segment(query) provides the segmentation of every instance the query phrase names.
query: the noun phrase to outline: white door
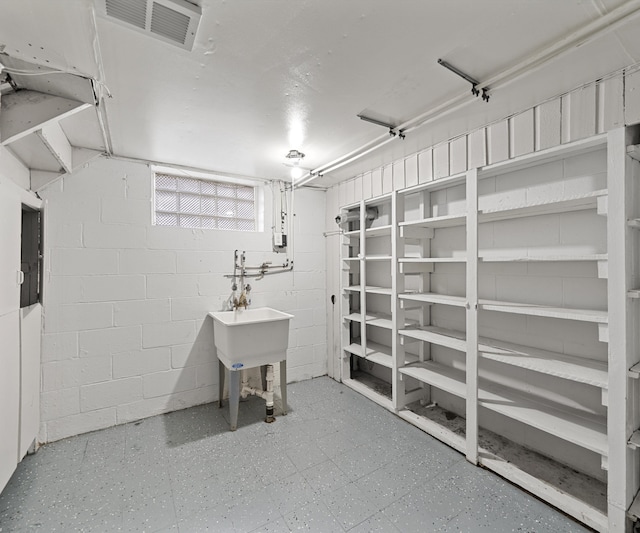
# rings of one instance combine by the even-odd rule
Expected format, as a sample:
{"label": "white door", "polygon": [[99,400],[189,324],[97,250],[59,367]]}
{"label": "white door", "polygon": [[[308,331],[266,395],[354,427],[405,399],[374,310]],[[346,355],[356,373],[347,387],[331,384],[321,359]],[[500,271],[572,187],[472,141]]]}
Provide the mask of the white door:
{"label": "white door", "polygon": [[14,471],[18,462],[19,402],[19,389],[20,385],[19,366],[19,311],[17,311],[0,316],[0,337],[2,345],[0,352],[0,491],[4,488]]}
{"label": "white door", "polygon": [[37,435],[39,430],[40,417],[39,396],[40,391],[41,327],[42,305],[38,303],[20,310],[20,372],[21,380],[20,403],[20,419],[19,460],[24,457]]}
{"label": "white door", "polygon": [[0,490],[4,487],[14,471],[18,461],[19,422],[20,358],[19,321],[19,293],[18,272],[20,270],[21,244],[21,202],[15,186],[11,183],[7,184],[0,180]]}

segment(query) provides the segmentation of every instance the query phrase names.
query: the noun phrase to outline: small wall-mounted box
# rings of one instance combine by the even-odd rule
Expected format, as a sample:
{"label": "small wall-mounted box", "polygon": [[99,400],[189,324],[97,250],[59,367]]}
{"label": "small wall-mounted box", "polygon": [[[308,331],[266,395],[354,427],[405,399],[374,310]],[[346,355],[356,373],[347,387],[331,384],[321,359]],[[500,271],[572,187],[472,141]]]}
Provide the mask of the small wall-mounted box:
{"label": "small wall-mounted box", "polygon": [[283,233],[274,233],[274,246],[277,247],[283,248],[287,246],[287,235]]}

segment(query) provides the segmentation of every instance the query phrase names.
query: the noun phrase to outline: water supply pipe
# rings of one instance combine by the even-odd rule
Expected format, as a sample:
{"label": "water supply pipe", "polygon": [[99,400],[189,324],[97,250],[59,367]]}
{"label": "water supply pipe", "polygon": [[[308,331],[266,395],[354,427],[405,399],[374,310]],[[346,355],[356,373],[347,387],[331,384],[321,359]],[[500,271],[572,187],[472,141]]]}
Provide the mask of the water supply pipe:
{"label": "water supply pipe", "polygon": [[248,379],[248,375],[246,370],[241,370],[241,384],[240,397],[244,399],[251,395],[258,396],[266,401],[266,415],[265,422],[270,423],[275,422],[274,411],[274,390],[273,386],[274,378],[274,370],[273,365],[269,364],[266,370],[266,390],[261,389],[249,386]]}

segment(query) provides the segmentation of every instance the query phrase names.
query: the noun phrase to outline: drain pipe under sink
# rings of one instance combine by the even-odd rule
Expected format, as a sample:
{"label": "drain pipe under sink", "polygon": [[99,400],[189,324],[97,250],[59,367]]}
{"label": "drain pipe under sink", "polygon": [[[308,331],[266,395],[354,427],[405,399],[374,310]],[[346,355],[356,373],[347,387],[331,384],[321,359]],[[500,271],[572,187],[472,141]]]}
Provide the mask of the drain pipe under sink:
{"label": "drain pipe under sink", "polygon": [[270,423],[275,422],[274,411],[274,392],[273,388],[274,376],[274,369],[273,365],[269,364],[266,370],[266,390],[259,389],[254,387],[250,387],[248,383],[248,376],[246,370],[241,370],[241,388],[240,395],[242,399],[246,398],[250,395],[258,396],[266,400],[266,415],[265,422]]}

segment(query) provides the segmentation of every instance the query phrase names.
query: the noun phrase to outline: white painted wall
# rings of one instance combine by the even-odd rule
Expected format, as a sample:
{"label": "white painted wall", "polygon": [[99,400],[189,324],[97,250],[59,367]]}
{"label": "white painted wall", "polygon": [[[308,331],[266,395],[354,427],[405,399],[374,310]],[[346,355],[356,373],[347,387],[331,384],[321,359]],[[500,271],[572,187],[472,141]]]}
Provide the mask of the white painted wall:
{"label": "white painted wall", "polygon": [[[102,157],[39,192],[46,201],[45,239],[46,253],[42,379],[42,422],[40,440],[45,442],[217,399],[218,367],[214,350],[212,321],[205,317],[210,310],[221,310],[231,291],[231,282],[222,275],[232,272],[234,249],[246,250],[247,264],[257,265],[265,261],[284,262],[285,255],[271,252],[271,195],[269,186],[264,186],[266,231],[253,233],[161,227],[151,225],[153,173],[147,165]],[[291,323],[288,356],[288,378],[291,382],[327,374],[324,229],[325,192],[306,190],[295,193],[294,272],[269,276],[252,283],[252,307],[271,306],[295,314]]]}
{"label": "white painted wall", "polygon": [[20,367],[21,363],[20,344],[20,286],[18,282],[21,254],[20,244],[21,228],[21,206],[27,194],[24,188],[28,188],[29,176],[28,170],[4,147],[0,145],[0,344],[0,491],[5,486],[21,457],[19,452],[20,406]]}

